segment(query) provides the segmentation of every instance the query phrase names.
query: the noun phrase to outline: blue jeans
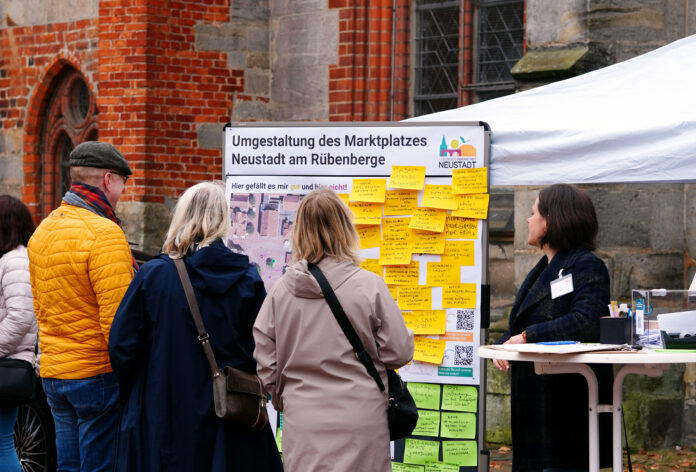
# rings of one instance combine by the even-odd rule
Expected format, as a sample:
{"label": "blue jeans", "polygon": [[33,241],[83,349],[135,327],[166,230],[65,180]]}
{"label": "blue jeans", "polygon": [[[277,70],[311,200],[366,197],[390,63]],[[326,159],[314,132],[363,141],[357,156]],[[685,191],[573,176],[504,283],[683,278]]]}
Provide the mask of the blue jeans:
{"label": "blue jeans", "polygon": [[89,472],[111,471],[113,467],[120,411],[118,382],[114,373],[109,373],[83,379],[71,380],[43,378],[43,386],[55,423],[58,470],[62,472]]}
{"label": "blue jeans", "polygon": [[16,452],[14,442],[14,427],[17,417],[18,411],[18,407],[0,407],[0,472],[21,472],[21,467]]}

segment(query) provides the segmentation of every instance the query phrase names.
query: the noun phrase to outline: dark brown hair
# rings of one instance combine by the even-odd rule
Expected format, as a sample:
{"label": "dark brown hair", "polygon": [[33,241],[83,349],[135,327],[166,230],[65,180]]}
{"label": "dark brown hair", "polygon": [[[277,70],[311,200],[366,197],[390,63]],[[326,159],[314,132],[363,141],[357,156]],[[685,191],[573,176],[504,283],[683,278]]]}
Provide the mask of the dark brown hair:
{"label": "dark brown hair", "polygon": [[566,251],[574,248],[581,247],[590,250],[596,249],[596,238],[598,231],[598,223],[594,205],[587,193],[572,185],[556,184],[542,190],[539,194],[538,212],[547,220],[547,231],[541,241],[542,246],[547,245],[551,248],[560,251]]}
{"label": "dark brown hair", "polygon": [[35,228],[35,224],[29,211],[22,201],[9,195],[0,195],[0,258],[8,252],[21,245],[26,246]]}

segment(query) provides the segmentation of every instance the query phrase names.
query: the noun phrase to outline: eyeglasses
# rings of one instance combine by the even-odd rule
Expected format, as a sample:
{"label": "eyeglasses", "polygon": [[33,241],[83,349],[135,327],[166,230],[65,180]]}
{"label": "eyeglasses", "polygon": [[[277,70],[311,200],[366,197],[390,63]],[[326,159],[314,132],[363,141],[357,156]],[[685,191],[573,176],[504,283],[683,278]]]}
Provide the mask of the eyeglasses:
{"label": "eyeglasses", "polygon": [[109,173],[117,175],[123,179],[123,183],[125,184],[128,181],[129,177],[130,176],[128,176],[112,170],[110,170]]}

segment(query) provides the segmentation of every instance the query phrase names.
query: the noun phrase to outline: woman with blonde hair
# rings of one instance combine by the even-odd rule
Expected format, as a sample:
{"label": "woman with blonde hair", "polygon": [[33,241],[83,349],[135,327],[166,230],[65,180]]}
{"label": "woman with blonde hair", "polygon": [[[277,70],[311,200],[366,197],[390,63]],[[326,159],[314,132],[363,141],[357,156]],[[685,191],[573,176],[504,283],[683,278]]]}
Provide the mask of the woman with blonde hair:
{"label": "woman with blonde hair", "polygon": [[246,256],[233,253],[221,242],[230,230],[229,212],[222,183],[202,182],[186,190],[177,203],[161,254],[143,266],[134,279],[117,311],[110,331],[109,352],[113,369],[119,378],[123,411],[120,426],[115,471],[281,471],[283,466],[269,425],[259,432],[243,429],[218,418],[214,411],[211,371],[205,355],[173,259],[183,259],[190,278],[214,355],[220,367],[229,366],[251,373],[256,372],[252,327],[265,294],[260,276]]}
{"label": "woman with blonde hair", "polygon": [[332,190],[320,189],[309,194],[300,202],[293,230],[293,264],[271,290],[262,307],[254,327],[258,373],[271,396],[274,407],[283,413],[283,452],[285,469],[291,471],[391,471],[385,396],[359,360],[324,298],[318,283],[308,269],[308,264],[316,264],[326,277],[383,381],[387,385],[386,370],[398,368],[410,361],[413,354],[413,334],[408,328],[386,285],[380,277],[359,267],[358,236],[352,224],[350,210]]}

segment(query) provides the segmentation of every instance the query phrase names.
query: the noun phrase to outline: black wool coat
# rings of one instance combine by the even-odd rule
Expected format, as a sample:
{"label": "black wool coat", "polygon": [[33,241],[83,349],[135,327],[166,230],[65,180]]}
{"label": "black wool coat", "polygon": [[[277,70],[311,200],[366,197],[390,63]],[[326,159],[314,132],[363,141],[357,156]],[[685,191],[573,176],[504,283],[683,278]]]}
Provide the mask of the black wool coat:
{"label": "black wool coat", "polygon": [[[141,267],[129,287],[117,311],[110,331],[109,352],[113,369],[119,379],[123,409],[118,439],[115,471],[134,472],[221,472],[236,471],[281,472],[282,464],[270,426],[260,431],[250,431],[220,420],[214,413],[211,371],[202,348],[175,265],[167,255],[161,254]],[[211,346],[219,366],[230,366],[255,374],[253,325],[265,295],[265,289],[256,268],[250,266],[247,256],[232,253],[220,240],[210,246],[202,248],[184,258],[205,327],[209,334]]]}
{"label": "black wool coat", "polygon": [[[545,468],[566,468],[587,469],[589,460],[588,431],[588,390],[586,380],[579,374],[536,375],[532,362],[511,362],[511,414],[513,449],[513,470],[539,470]],[[549,263],[545,255],[529,273],[519,290],[511,310],[508,330],[498,342],[502,343],[525,330],[528,342],[571,340],[586,342],[599,342],[599,318],[605,314],[610,300],[610,283],[607,268],[600,258],[585,249],[578,248],[557,253]],[[600,462],[603,467],[611,466],[611,416],[600,413]],[[610,365],[593,365],[592,369],[599,379],[599,403],[611,403],[612,369]],[[572,274],[574,291],[552,300],[550,282],[558,278],[561,268],[563,275]]]}

